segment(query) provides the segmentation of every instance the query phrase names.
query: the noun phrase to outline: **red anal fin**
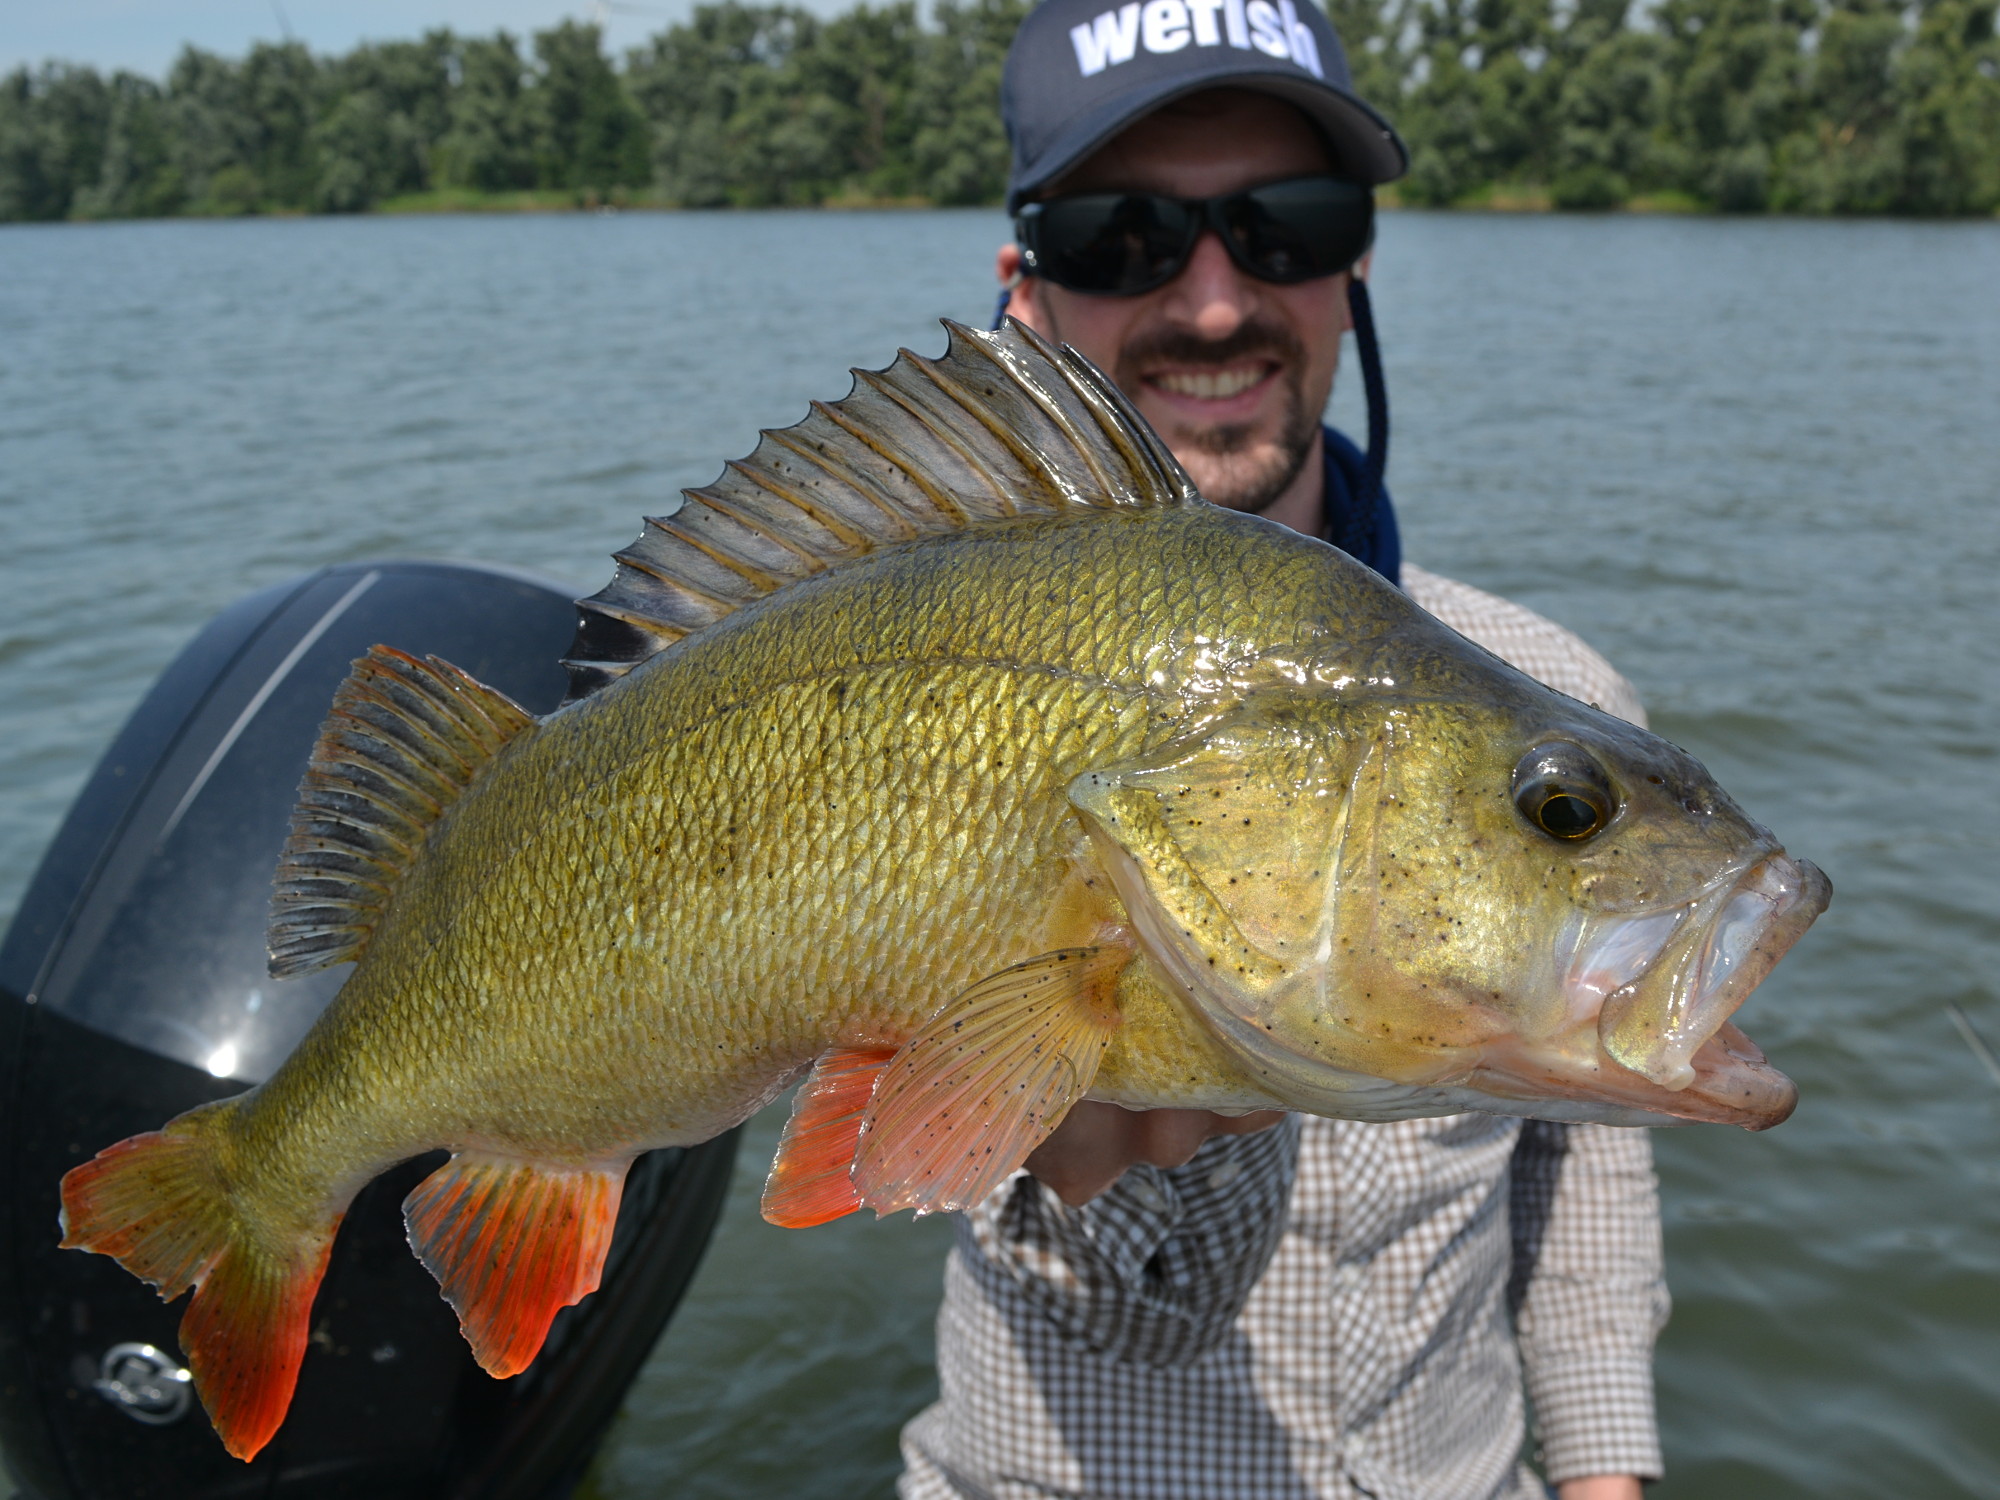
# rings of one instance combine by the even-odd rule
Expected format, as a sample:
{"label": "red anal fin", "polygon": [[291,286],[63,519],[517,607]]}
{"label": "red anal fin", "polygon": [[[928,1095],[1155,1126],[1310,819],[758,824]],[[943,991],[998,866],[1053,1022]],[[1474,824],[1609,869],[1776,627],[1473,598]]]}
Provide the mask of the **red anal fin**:
{"label": "red anal fin", "polygon": [[1088,1092],[1120,1017],[1115,1002],[1118,981],[1135,948],[1122,930],[1110,929],[1096,945],[1044,954],[980,981],[929,1020],[885,1071],[867,1110],[851,1177],[862,1204],[882,1215],[907,1207],[923,1214],[971,1207],[991,1192],[1053,1131],[1074,1103]]}
{"label": "red anal fin", "polygon": [[538,1354],[555,1314],[597,1289],[613,1232],[628,1161],[601,1168],[560,1168],[470,1153],[458,1155],[423,1181],[403,1203],[410,1244],[458,1314],[462,1331],[482,1369],[498,1379],[522,1372]]}
{"label": "red anal fin", "polygon": [[761,1212],[766,1220],[782,1227],[801,1228],[821,1224],[853,1212],[862,1205],[849,1176],[864,1115],[881,1073],[896,1053],[896,1049],[837,1047],[822,1055],[797,1095],[762,1195]]}

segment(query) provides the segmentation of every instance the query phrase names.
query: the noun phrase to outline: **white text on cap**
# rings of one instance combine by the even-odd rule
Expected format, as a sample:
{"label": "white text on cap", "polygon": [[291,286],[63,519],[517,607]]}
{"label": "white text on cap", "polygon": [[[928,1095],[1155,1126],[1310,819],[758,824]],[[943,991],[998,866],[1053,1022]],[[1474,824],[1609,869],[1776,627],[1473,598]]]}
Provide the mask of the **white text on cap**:
{"label": "white text on cap", "polygon": [[1226,44],[1242,50],[1256,49],[1275,59],[1293,62],[1317,77],[1324,78],[1315,37],[1298,16],[1294,0],[1162,0],[1160,0],[1134,0],[1116,9],[1102,12],[1090,22],[1072,27],[1070,33],[1081,75],[1087,78],[1132,58],[1140,47],[1152,54],[1170,54],[1190,45],[1206,47]]}

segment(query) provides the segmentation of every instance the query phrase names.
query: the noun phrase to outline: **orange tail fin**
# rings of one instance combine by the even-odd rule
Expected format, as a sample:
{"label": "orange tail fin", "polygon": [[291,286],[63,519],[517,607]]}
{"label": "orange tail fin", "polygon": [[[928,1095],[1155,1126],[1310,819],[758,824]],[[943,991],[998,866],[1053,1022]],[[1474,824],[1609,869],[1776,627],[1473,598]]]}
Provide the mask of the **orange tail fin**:
{"label": "orange tail fin", "polygon": [[404,1202],[409,1243],[459,1315],[462,1331],[482,1368],[498,1379],[521,1373],[537,1356],[556,1313],[597,1289],[617,1215],[628,1160],[608,1168],[554,1168],[489,1156],[459,1155],[425,1179]]}
{"label": "orange tail fin", "polygon": [[62,1184],[64,1247],[111,1255],[170,1300],[192,1287],[196,1292],[181,1322],[180,1340],[198,1392],[227,1451],[246,1462],[265,1446],[285,1418],[307,1342],[311,1303],[325,1270],[339,1216],[274,1254],[269,1233],[258,1234],[224,1184],[215,1159],[215,1134],[236,1106],[229,1100],[188,1112],[162,1129],[119,1142],[65,1175]]}

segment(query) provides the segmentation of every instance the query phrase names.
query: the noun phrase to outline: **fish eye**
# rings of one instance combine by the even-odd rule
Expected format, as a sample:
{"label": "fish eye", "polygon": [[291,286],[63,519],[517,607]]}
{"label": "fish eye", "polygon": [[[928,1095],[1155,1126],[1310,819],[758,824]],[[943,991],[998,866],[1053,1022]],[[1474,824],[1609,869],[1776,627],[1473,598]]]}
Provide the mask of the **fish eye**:
{"label": "fish eye", "polygon": [[1516,807],[1529,822],[1551,837],[1566,841],[1581,841],[1603,830],[1616,811],[1616,798],[1607,776],[1592,756],[1572,743],[1557,741],[1537,746],[1522,757],[1513,774],[1513,793]]}

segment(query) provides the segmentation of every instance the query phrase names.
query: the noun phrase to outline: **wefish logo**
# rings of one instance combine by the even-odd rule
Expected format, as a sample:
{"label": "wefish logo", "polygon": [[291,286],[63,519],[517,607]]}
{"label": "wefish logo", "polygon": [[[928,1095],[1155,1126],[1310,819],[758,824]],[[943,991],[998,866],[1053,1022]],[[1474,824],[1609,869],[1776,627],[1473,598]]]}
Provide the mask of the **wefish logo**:
{"label": "wefish logo", "polygon": [[1293,62],[1317,77],[1324,78],[1315,37],[1299,16],[1294,0],[1156,0],[1134,0],[1069,29],[1081,75],[1087,78],[1133,58],[1139,49],[1155,54],[1173,53],[1189,46],[1206,47],[1224,45],[1244,50],[1255,49],[1275,59]]}

